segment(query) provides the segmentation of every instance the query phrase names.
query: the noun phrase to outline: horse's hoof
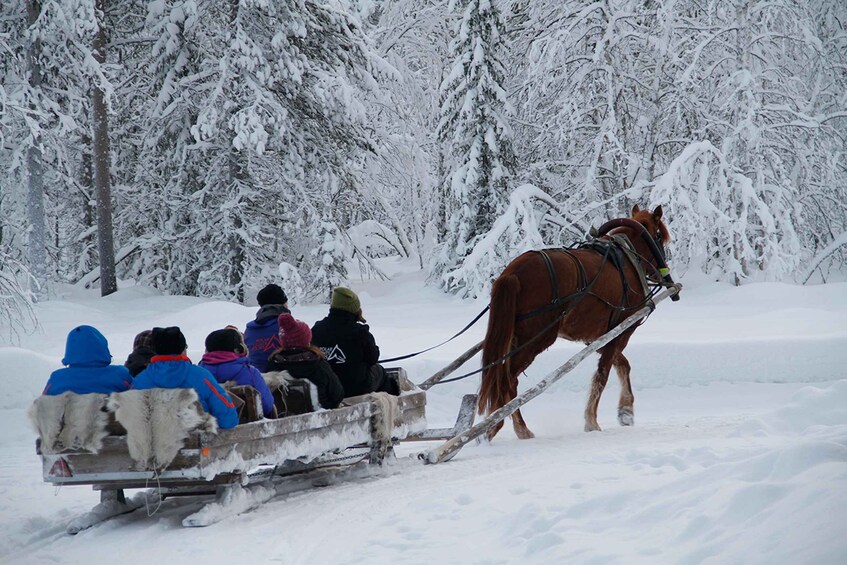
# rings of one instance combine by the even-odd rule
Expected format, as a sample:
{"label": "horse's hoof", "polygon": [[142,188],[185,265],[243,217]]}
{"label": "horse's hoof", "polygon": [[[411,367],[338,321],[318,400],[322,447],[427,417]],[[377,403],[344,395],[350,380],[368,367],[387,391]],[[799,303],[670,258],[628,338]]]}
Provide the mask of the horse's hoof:
{"label": "horse's hoof", "polygon": [[516,429],[516,434],[519,439],[531,439],[535,437],[533,432],[532,432],[528,429],[523,430],[525,431],[517,431]]}
{"label": "horse's hoof", "polygon": [[591,424],[592,423],[586,423],[584,429],[587,432],[598,431],[602,431],[602,430],[599,425],[595,423]]}
{"label": "horse's hoof", "polygon": [[618,420],[621,426],[634,426],[634,416],[631,410],[627,409],[620,409],[618,412]]}

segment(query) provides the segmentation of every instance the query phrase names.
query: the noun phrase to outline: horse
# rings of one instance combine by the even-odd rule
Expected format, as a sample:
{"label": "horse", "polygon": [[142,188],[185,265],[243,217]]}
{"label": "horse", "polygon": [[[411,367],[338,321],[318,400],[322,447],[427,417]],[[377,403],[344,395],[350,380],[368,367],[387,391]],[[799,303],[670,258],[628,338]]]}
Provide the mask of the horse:
{"label": "horse", "polygon": [[[517,396],[518,375],[528,368],[536,356],[553,344],[558,337],[587,344],[605,334],[628,316],[649,303],[648,285],[673,284],[665,261],[664,246],[671,240],[660,205],[651,212],[634,205],[630,218],[615,219],[601,227],[594,245],[570,249],[547,249],[527,252],[515,258],[492,285],[488,324],[483,347],[482,363],[483,369],[477,405],[481,414],[491,413]],[[630,382],[630,363],[622,353],[639,324],[635,324],[598,350],[600,358],[594,375],[585,411],[585,431],[601,431],[596,417],[599,402],[613,365],[621,382],[621,391],[618,407],[618,420],[621,426],[634,425],[634,399]],[[511,416],[517,438],[526,439],[534,437],[518,409]],[[622,235],[628,239],[634,251],[629,260],[613,250]],[[491,440],[505,423],[501,420],[487,434]]]}

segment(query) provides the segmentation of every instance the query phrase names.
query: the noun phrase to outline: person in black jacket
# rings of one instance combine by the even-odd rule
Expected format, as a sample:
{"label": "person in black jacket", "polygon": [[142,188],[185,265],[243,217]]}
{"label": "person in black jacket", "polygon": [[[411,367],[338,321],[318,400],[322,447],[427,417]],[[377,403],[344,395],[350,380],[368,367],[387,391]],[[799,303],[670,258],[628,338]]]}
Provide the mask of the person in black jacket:
{"label": "person in black jacket", "polygon": [[135,337],[133,345],[133,350],[129,355],[124,365],[129,371],[133,378],[146,368],[152,358],[155,354],[152,343],[152,330],[144,330]]}
{"label": "person in black jacket", "polygon": [[285,370],[294,377],[306,379],[312,382],[318,388],[318,401],[323,408],[329,409],[336,408],[345,396],[345,391],[337,376],[324,358],[321,351],[311,345],[312,332],[306,323],[294,319],[290,313],[283,313],[278,317],[279,331],[279,337],[282,347],[271,354],[268,359],[265,372]]}
{"label": "person in black jacket", "polygon": [[345,390],[345,397],[355,396],[372,392],[387,392],[394,395],[399,395],[399,383],[387,376],[384,368],[377,363],[380,351],[363,317],[359,297],[349,288],[338,287],[333,290],[329,313],[327,317],[315,323],[312,329],[312,343],[321,349],[333,370],[340,380]]}

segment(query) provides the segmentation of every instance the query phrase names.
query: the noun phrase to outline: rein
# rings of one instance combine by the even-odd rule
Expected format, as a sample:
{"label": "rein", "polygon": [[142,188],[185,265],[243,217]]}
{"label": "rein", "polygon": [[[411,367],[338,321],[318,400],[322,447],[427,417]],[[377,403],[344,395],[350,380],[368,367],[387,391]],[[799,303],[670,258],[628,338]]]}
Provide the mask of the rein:
{"label": "rein", "polygon": [[565,309],[537,334],[517,348],[513,349],[503,356],[478,369],[459,376],[441,380],[432,384],[431,387],[440,384],[458,381],[482,372],[489,368],[502,363],[513,356],[538,339],[560,322],[563,317],[567,314],[567,310]]}
{"label": "rein", "polygon": [[378,363],[386,363],[411,358],[439,347],[451,341],[464,333],[478,321],[489,309],[491,305],[487,305],[477,316],[460,331],[448,339],[436,345],[414,353],[387,359],[381,359],[376,362]]}

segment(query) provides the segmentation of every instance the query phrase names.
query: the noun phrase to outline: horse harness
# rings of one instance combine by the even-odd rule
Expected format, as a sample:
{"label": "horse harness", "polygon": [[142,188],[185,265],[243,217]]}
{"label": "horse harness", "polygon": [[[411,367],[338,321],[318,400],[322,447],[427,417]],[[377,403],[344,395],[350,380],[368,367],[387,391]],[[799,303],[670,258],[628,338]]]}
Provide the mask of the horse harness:
{"label": "horse harness", "polygon": [[[625,262],[628,261],[636,271],[644,296],[643,304],[653,305],[651,298],[654,293],[650,288],[645,271],[638,254],[628,237],[624,234],[612,234],[606,239],[597,238],[577,245],[576,249],[591,249],[603,255],[603,262],[592,280],[588,284],[585,269],[580,260],[572,254],[571,249],[557,249],[552,251],[563,253],[571,259],[577,267],[577,291],[567,296],[560,296],[557,274],[547,250],[535,250],[543,259],[550,280],[552,295],[551,303],[517,316],[518,322],[565,306],[556,318],[557,322],[571,310],[565,305],[571,302],[573,306],[586,296],[590,294],[607,303],[611,310],[608,326],[609,331],[619,323],[624,311],[630,308],[628,297],[630,288],[625,272]],[[620,275],[623,288],[622,305],[614,306],[590,291],[607,261],[611,263]]]}
{"label": "horse harness", "polygon": [[[516,319],[519,321],[539,315],[548,311],[557,309],[570,301],[580,299],[588,290],[590,286],[585,284],[587,276],[581,262],[571,254],[569,250],[561,249],[556,250],[570,257],[577,267],[577,285],[579,289],[576,293],[563,297],[559,297],[559,292],[558,279],[551,259],[547,252],[543,250],[536,250],[531,252],[537,253],[542,257],[550,279],[551,284],[552,298],[550,303],[546,305],[526,313],[517,315]],[[565,308],[560,316],[567,312],[567,308]]]}
{"label": "horse harness", "polygon": [[[652,297],[662,288],[674,285],[658,237],[650,236],[642,226],[629,219],[618,219],[609,221],[597,230],[592,229],[590,241],[577,244],[572,248],[551,250],[568,255],[577,267],[578,289],[574,294],[563,297],[559,296],[558,280],[552,260],[547,251],[541,250],[532,251],[542,257],[550,279],[552,298],[550,303],[531,311],[516,316],[516,321],[524,320],[552,310],[562,309],[560,313],[546,326],[530,339],[499,358],[478,369],[457,377],[442,380],[435,384],[442,384],[461,380],[481,372],[493,366],[504,362],[548,332],[569,312],[569,308],[564,306],[569,302],[576,303],[585,296],[590,294],[608,305],[612,311],[610,315],[609,330],[617,325],[625,310],[648,305],[652,311],[655,307]],[[607,261],[611,261],[621,275],[624,288],[623,306],[616,306],[590,291]],[[607,238],[601,239],[597,236],[606,235],[611,230],[620,227],[641,228],[643,237],[657,263],[653,268],[659,279],[652,288],[648,280],[641,260],[644,259],[635,249],[628,237],[624,234],[609,234]],[[591,282],[586,282],[587,277],[584,266],[572,252],[573,248],[580,249],[589,248],[603,254],[603,262]],[[638,275],[645,297],[639,304],[629,307],[627,297],[629,287],[624,272],[624,257],[632,264]],[[679,294],[675,294],[670,297],[674,301],[679,299]],[[645,316],[637,325],[641,325],[646,320]],[[480,315],[487,311],[487,306]]]}

